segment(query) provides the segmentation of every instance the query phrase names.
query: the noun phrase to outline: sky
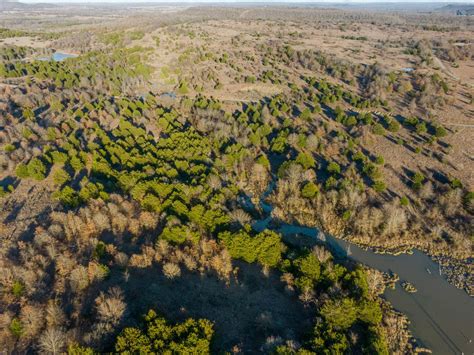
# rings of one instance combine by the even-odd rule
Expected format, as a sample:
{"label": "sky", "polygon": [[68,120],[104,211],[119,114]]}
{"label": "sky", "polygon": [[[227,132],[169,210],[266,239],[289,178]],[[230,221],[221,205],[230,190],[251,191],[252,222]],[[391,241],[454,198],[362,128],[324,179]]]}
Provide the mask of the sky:
{"label": "sky", "polygon": [[315,0],[317,1],[311,0],[177,0],[173,1],[169,0],[19,0],[20,2],[29,3],[42,3],[46,2],[65,3],[103,2],[114,3],[126,2],[127,3],[135,3],[152,2],[157,3],[161,2],[170,3],[204,3],[202,2],[210,3],[242,3],[247,2],[270,3],[274,2],[283,3],[309,3],[313,2],[318,3],[378,3],[385,2],[396,3],[401,2],[408,3],[406,2],[429,3],[463,3],[474,4],[474,0],[457,0],[453,1],[441,0],[406,0],[402,1],[392,0]]}

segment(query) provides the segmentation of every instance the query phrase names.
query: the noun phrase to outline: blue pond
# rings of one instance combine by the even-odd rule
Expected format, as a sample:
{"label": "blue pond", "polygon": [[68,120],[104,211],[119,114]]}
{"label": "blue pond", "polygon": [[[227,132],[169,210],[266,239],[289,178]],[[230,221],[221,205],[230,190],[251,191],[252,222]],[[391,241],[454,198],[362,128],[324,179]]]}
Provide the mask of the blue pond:
{"label": "blue pond", "polygon": [[76,58],[77,56],[78,55],[65,53],[60,52],[56,52],[49,57],[45,57],[39,58],[39,60],[44,61],[55,61],[59,62],[69,58]]}

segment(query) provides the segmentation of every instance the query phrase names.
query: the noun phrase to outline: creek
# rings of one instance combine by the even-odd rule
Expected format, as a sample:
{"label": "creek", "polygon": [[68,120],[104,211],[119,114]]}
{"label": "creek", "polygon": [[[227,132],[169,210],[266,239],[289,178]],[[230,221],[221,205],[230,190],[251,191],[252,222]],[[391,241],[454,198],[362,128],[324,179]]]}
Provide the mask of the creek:
{"label": "creek", "polygon": [[[287,239],[299,235],[313,238],[327,245],[338,257],[349,258],[357,262],[387,273],[396,273],[400,279],[397,283],[395,289],[386,288],[383,296],[392,304],[394,308],[407,316],[410,321],[409,328],[420,346],[431,349],[434,354],[474,354],[474,299],[464,291],[450,284],[440,271],[439,265],[432,260],[428,255],[418,250],[398,255],[382,254],[367,250],[347,241],[324,234],[316,228],[296,225],[278,223],[271,217],[272,206],[265,202],[265,198],[271,193],[274,187],[273,182],[261,198],[260,207],[265,216],[252,225],[257,232],[267,228],[278,232]],[[406,280],[415,286],[418,292],[412,293],[406,292],[400,284]],[[250,205],[250,201],[246,199],[245,204]]]}

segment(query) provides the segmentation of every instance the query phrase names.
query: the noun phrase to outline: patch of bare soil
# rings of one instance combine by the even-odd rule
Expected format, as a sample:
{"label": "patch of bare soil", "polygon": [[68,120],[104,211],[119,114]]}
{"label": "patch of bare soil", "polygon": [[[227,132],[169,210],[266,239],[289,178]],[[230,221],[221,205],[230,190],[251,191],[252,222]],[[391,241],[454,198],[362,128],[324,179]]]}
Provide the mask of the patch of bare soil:
{"label": "patch of bare soil", "polygon": [[0,40],[0,45],[27,47],[40,48],[45,48],[49,47],[52,42],[48,40],[39,40],[39,39],[35,37],[26,36],[24,37],[13,37],[7,38]]}

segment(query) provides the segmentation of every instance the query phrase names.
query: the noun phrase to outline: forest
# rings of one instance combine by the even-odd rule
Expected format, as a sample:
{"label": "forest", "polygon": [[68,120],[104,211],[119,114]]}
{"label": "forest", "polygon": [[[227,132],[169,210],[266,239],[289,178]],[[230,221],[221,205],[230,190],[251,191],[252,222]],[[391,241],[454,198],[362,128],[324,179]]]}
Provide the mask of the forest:
{"label": "forest", "polygon": [[[322,239],[302,242],[301,235],[286,235],[278,229],[283,225],[307,226],[370,251],[396,255],[417,249],[432,257],[451,285],[473,295],[472,256],[474,197],[472,143],[472,21],[452,15],[379,13],[320,9],[288,9],[288,19],[282,9],[184,8],[170,14],[146,8],[125,13],[119,7],[110,9],[115,17],[100,7],[78,10],[78,23],[59,20],[50,31],[48,11],[73,11],[65,6],[56,10],[44,9],[33,16],[44,16],[44,23],[31,25],[1,14],[0,55],[0,350],[9,353],[81,354],[112,353],[206,354],[210,353],[329,354],[392,354],[432,352],[412,331],[408,317],[394,308],[383,294],[397,283],[397,275],[379,271],[339,253]],[[393,27],[392,38],[376,37],[386,26]],[[92,11],[105,22],[99,26],[88,23]],[[54,55],[69,54],[58,61]]]}

